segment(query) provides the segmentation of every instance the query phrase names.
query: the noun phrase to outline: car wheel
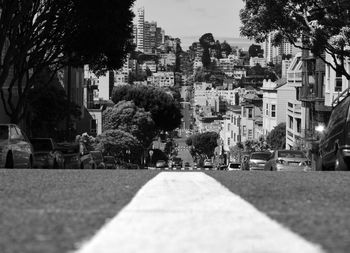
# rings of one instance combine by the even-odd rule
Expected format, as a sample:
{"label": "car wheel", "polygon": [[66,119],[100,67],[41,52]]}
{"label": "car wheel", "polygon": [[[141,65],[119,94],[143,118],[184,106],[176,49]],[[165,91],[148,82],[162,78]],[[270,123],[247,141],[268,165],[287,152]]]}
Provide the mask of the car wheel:
{"label": "car wheel", "polygon": [[338,148],[336,155],[335,163],[334,168],[335,171],[345,171],[349,170],[341,154],[341,152]]}
{"label": "car wheel", "polygon": [[12,169],[14,167],[13,156],[11,151],[7,153],[5,167],[6,168]]}

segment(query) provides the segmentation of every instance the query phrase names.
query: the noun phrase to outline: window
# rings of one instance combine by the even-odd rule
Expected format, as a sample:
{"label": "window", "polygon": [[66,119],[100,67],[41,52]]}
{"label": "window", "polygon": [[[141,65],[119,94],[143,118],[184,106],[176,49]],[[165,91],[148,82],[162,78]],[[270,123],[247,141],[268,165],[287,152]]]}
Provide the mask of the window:
{"label": "window", "polygon": [[246,114],[246,109],[247,108],[243,107],[243,117],[244,117],[248,116]]}
{"label": "window", "polygon": [[228,123],[227,127],[227,131],[230,131],[230,123]]}
{"label": "window", "polygon": [[92,119],[90,123],[91,123],[90,128],[90,132],[93,133],[97,133],[97,120],[96,119]]}
{"label": "window", "polygon": [[252,129],[249,129],[248,132],[248,139],[252,139],[253,138],[252,134],[253,136],[252,131]]}
{"label": "window", "polygon": [[269,114],[268,108],[268,104],[266,104],[265,109],[265,115],[268,116]]}
{"label": "window", "polygon": [[301,133],[301,119],[296,119],[297,125],[297,132],[300,133]]}
{"label": "window", "polygon": [[230,138],[228,138],[227,141],[227,145],[230,146]]}
{"label": "window", "polygon": [[334,91],[337,92],[341,92],[342,90],[342,77],[341,73],[337,72],[336,74],[335,83]]}
{"label": "window", "polygon": [[234,140],[236,143],[236,133],[234,133]]}
{"label": "window", "polygon": [[233,138],[233,131],[231,129],[231,138]]}
{"label": "window", "polygon": [[275,112],[276,108],[276,105],[272,105],[271,110],[271,117],[276,117],[276,110]]}
{"label": "window", "polygon": [[249,119],[253,118],[253,110],[254,109],[250,108],[248,110],[248,117]]}
{"label": "window", "polygon": [[246,126],[243,126],[243,136],[246,136],[246,132],[247,132]]}
{"label": "window", "polygon": [[236,125],[236,117],[234,117],[234,125]]}
{"label": "window", "polygon": [[293,129],[293,117],[289,116],[288,115],[289,119],[289,128]]}

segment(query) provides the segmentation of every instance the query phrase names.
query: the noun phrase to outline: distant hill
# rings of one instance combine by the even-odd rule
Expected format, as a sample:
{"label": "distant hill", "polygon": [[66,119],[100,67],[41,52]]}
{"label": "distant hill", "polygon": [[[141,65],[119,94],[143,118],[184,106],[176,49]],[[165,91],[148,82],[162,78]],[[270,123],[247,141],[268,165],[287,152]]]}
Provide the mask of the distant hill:
{"label": "distant hill", "polygon": [[[253,41],[248,39],[243,38],[223,37],[217,37],[213,34],[215,40],[219,40],[221,42],[225,41],[232,46],[237,46],[246,50],[248,50],[249,46],[253,44],[258,44]],[[184,36],[180,37],[181,41],[181,46],[183,50],[188,50],[189,46],[191,46],[193,42],[198,42],[201,35],[197,35],[199,36]]]}

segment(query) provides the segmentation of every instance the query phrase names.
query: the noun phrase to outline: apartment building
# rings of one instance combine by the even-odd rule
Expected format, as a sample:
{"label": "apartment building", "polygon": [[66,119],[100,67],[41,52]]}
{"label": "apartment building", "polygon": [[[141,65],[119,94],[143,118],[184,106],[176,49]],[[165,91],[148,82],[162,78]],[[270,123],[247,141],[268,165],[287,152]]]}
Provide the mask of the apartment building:
{"label": "apartment building", "polygon": [[277,91],[280,98],[282,91],[287,99],[286,118],[285,120],[286,124],[286,149],[296,149],[301,146],[302,132],[302,126],[303,118],[304,114],[302,108],[302,102],[298,100],[297,91],[302,85],[302,56],[299,52],[291,61],[290,65],[286,74],[287,76],[287,83]]}
{"label": "apartment building", "polygon": [[136,46],[136,50],[139,51],[144,52],[144,31],[145,15],[145,11],[143,7],[138,9],[137,8],[136,21],[136,32],[137,30],[136,37],[136,42],[137,42]]}
{"label": "apartment building", "polygon": [[173,87],[175,84],[175,77],[174,72],[156,72],[158,73],[153,73],[152,76],[151,76],[147,78],[147,82],[155,86],[160,87]]}
{"label": "apartment building", "polygon": [[263,92],[263,133],[265,136],[274,129],[275,126],[277,126],[277,92],[276,87],[277,87],[276,83],[271,81],[272,80],[263,80],[263,85],[261,89]]}
{"label": "apartment building", "polygon": [[240,137],[241,131],[241,106],[237,105],[233,105],[235,106],[228,106],[227,110],[224,116],[223,115],[222,125],[220,133],[220,137],[222,145],[224,152],[229,152],[230,148],[236,145],[237,145],[237,143],[241,142],[241,135]]}
{"label": "apartment building", "polygon": [[249,140],[257,140],[262,136],[263,132],[262,125],[263,125],[262,118],[262,111],[261,107],[255,105],[250,103],[244,102],[241,105],[241,122],[240,120],[241,126],[241,142],[245,142]]}
{"label": "apartment building", "polygon": [[254,57],[250,57],[249,64],[250,67],[253,67],[259,64],[261,67],[265,67],[267,66],[267,62],[265,58]]}

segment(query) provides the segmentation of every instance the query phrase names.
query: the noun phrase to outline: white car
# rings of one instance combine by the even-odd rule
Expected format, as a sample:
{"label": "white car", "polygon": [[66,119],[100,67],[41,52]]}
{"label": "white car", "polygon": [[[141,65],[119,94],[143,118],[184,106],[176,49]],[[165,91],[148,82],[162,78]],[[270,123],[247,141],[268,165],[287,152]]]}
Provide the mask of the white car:
{"label": "white car", "polygon": [[22,130],[18,126],[14,124],[0,124],[0,167],[5,168],[32,168],[33,164],[34,154],[33,148],[29,140]]}

